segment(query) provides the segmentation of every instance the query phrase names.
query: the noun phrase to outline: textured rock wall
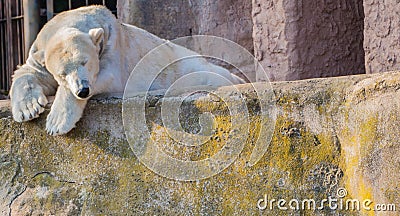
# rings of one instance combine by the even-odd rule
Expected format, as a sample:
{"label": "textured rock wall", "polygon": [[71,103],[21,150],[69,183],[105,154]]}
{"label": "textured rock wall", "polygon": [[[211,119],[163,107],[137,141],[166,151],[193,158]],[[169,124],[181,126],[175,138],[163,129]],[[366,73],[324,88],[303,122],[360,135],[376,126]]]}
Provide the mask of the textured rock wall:
{"label": "textured rock wall", "polygon": [[341,1],[337,0],[319,1],[306,0],[298,1],[272,0],[253,0],[253,34],[256,58],[262,63],[265,70],[272,74],[272,80],[293,80],[317,77],[325,77],[365,73],[364,65],[363,36],[363,19],[364,17],[361,0],[351,1]]}
{"label": "textured rock wall", "polygon": [[[271,1],[253,0],[253,7],[252,14],[254,26],[253,27],[254,53],[255,57],[259,61],[266,72],[271,75],[270,80],[283,80],[288,79],[293,76],[290,72],[289,65],[290,58],[288,48],[289,44],[286,35],[285,27],[287,23],[287,19],[285,15],[285,8],[281,0],[277,0]],[[276,72],[280,70],[280,74]]]}
{"label": "textured rock wall", "polygon": [[399,51],[400,43],[399,39],[400,31],[399,25],[400,19],[398,12],[400,8],[398,1],[391,0],[387,1],[377,0],[364,0],[365,21],[364,34],[365,34],[364,41],[366,72],[373,73],[383,72],[400,69],[400,65],[397,59],[399,58]]}
{"label": "textured rock wall", "polygon": [[[323,215],[395,215],[399,212],[377,212],[333,210],[278,210],[275,204],[274,210],[259,210],[256,203],[267,194],[272,199],[312,199],[321,200],[331,196],[338,199],[337,188],[347,188],[347,199],[371,199],[375,203],[395,203],[399,208],[400,150],[400,119],[398,111],[400,107],[400,72],[369,75],[363,75],[335,78],[273,83],[277,110],[277,120],[271,142],[261,160],[251,167],[247,163],[260,129],[264,125],[254,90],[250,84],[238,86],[247,104],[250,121],[250,129],[243,151],[234,163],[221,173],[208,179],[185,182],[170,180],[155,174],[138,161],[124,137],[121,115],[121,98],[95,99],[90,101],[82,119],[74,130],[66,136],[54,137],[47,135],[44,130],[46,113],[34,121],[22,124],[12,121],[8,102],[0,103],[0,211],[2,215],[176,215]],[[160,123],[160,102],[163,95],[148,98],[146,113],[150,121],[149,127],[156,139],[164,140],[163,150],[175,158],[197,160],[215,154],[229,137],[229,117],[222,100],[203,100],[196,96],[188,101],[192,109],[183,112],[184,124],[194,124],[198,121],[197,114],[205,110],[213,113],[218,126],[210,140],[200,147],[168,146],[169,139]],[[241,99],[227,88],[220,88],[215,94],[224,95],[234,102]],[[262,92],[268,92],[268,84],[259,83]],[[162,100],[174,100],[174,98],[163,98]]]}

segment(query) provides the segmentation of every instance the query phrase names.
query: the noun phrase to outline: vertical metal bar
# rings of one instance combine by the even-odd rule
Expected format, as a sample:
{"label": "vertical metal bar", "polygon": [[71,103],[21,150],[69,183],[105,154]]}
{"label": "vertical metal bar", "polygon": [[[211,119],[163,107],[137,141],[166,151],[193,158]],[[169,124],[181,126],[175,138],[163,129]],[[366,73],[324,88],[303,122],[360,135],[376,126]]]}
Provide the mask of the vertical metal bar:
{"label": "vertical metal bar", "polygon": [[[21,22],[21,26],[20,26],[22,34],[21,35],[22,40],[24,41],[23,44],[21,44],[22,49],[20,55],[21,53],[21,64],[23,64],[24,63],[26,58],[27,58],[27,55],[25,55],[25,32],[24,25],[26,16],[25,15],[23,6],[24,4],[23,5],[23,0],[20,1],[22,1],[21,10],[21,16],[22,14]],[[37,10],[38,12],[39,15],[39,10]]]}
{"label": "vertical metal bar", "polygon": [[22,0],[18,0],[19,2],[19,16],[20,14],[19,23],[19,30],[20,34],[18,35],[19,41],[20,39],[19,46],[19,64],[22,64],[24,60],[24,48],[23,50],[24,42],[24,38],[23,23],[24,19],[23,18],[23,7]]}
{"label": "vertical metal bar", "polygon": [[19,37],[21,41],[20,43],[20,47],[19,56],[20,56],[19,60],[19,64],[22,65],[24,63],[25,59],[25,55],[24,42],[25,40],[24,35],[23,22],[23,18],[21,18],[20,21],[20,26],[19,24],[20,31],[21,33]]}
{"label": "vertical metal bar", "polygon": [[[21,57],[22,41],[22,37],[21,39],[22,33],[20,27],[22,25],[21,18],[17,18],[15,19],[16,29],[16,36],[15,34],[13,38],[17,38],[17,53],[16,51],[17,60],[16,64],[21,64],[20,57]],[[17,2],[17,17],[21,15],[20,4],[20,0],[16,0]],[[14,67],[13,69],[15,69]]]}
{"label": "vertical metal bar", "polygon": [[9,33],[10,36],[9,41],[9,45],[11,49],[11,52],[10,57],[11,61],[9,73],[7,73],[7,87],[9,87],[9,86],[11,75],[13,72],[14,68],[17,63],[16,60],[17,60],[16,55],[17,54],[16,51],[17,47],[15,45],[15,41],[14,37],[16,32],[14,28],[16,23],[12,18],[13,18],[13,6],[16,10],[17,13],[17,0],[13,0],[15,1],[11,1],[10,8],[10,14],[9,12],[10,20],[10,29],[11,29]]}
{"label": "vertical metal bar", "polygon": [[[0,44],[1,42],[0,51],[0,61],[1,65],[0,66],[0,84],[1,90],[5,90],[5,81],[4,81],[7,72],[5,68],[5,59],[6,53],[4,48],[5,44],[5,39],[3,35],[4,33],[4,29],[3,22],[0,22]],[[1,3],[0,3],[1,9],[4,5]],[[2,13],[0,14],[0,18],[3,18]],[[0,2],[3,1],[1,0],[0,0]]]}
{"label": "vertical metal bar", "polygon": [[[23,17],[21,17],[19,19],[19,26],[18,24],[19,32],[20,32],[18,36],[19,40],[19,49],[18,53],[19,57],[19,64],[22,65],[24,61],[24,38],[23,21]],[[20,15],[22,16],[22,14]]]}
{"label": "vertical metal bar", "polygon": [[4,66],[3,83],[4,87],[2,88],[7,89],[6,82],[8,70],[9,60],[8,40],[7,21],[8,1],[6,0],[3,3],[4,8],[3,9],[3,13],[4,17],[3,17],[5,21],[3,22],[4,24],[3,28],[4,32],[3,37],[4,48],[3,48],[5,53],[4,62]]}
{"label": "vertical metal bar", "polygon": [[53,0],[46,0],[47,4],[46,2],[47,12],[47,20],[49,20],[53,17],[54,13],[54,5]]}
{"label": "vertical metal bar", "polygon": [[20,0],[16,0],[17,4],[16,5],[17,12],[16,10],[17,16],[19,16],[21,15],[21,1]]}
{"label": "vertical metal bar", "polygon": [[17,53],[18,64],[20,64],[20,59],[19,61],[20,57],[21,53],[20,54],[22,41],[21,38],[21,34],[22,32],[20,30],[21,21],[20,19],[16,19],[15,21],[16,27],[16,32],[12,32],[17,34],[12,38],[17,38],[17,51],[16,55]]}
{"label": "vertical metal bar", "polygon": [[68,10],[71,10],[72,8],[72,4],[71,0],[68,0]]}
{"label": "vertical metal bar", "polygon": [[[8,38],[7,31],[7,22],[3,22],[3,29],[4,31],[3,36],[3,40],[4,48],[3,46],[4,56],[4,64],[3,85],[3,89],[6,90],[7,88],[6,83],[8,70],[8,66],[9,62],[8,63],[9,55],[8,46],[7,42]],[[4,15],[6,15],[5,11],[4,10]],[[5,5],[5,10],[7,9]],[[7,16],[3,17],[6,18],[6,17]]]}
{"label": "vertical metal bar", "polygon": [[18,14],[18,9],[19,5],[18,2],[19,4],[18,0],[14,0],[15,14],[17,17],[19,13]]}
{"label": "vertical metal bar", "polygon": [[24,36],[25,58],[27,58],[29,50],[30,47],[35,39],[37,34],[39,31],[40,15],[40,11],[39,0],[23,0],[24,22]]}
{"label": "vertical metal bar", "polygon": [[106,1],[105,0],[101,1],[103,2],[103,6],[106,6]]}
{"label": "vertical metal bar", "polygon": [[12,30],[11,13],[12,15],[11,6],[12,2],[10,1],[6,1],[6,30],[7,38],[6,42],[7,46],[7,66],[6,79],[5,88],[7,89],[9,88],[8,84],[8,80],[10,76],[11,70],[12,72],[13,62],[13,58],[12,39],[12,33],[11,35]]}
{"label": "vertical metal bar", "polygon": [[[0,52],[1,52],[1,59],[2,63],[1,68],[1,75],[0,73],[1,79],[1,88],[2,90],[6,90],[5,82],[7,71],[6,64],[7,66],[6,59],[7,54],[6,47],[6,43],[5,32],[6,34],[5,26],[6,22],[4,21],[1,22],[1,26],[0,39],[2,44]],[[1,4],[0,6],[1,12],[1,19],[5,19],[5,13],[4,11],[6,6],[4,2],[4,0],[0,0]]]}
{"label": "vertical metal bar", "polygon": [[7,23],[6,18],[6,12],[7,6],[4,0],[1,0],[1,13],[3,21],[2,20],[1,27],[2,32],[1,35],[1,41],[2,45],[1,50],[2,57],[1,80],[1,85],[2,90],[7,90],[6,82],[7,72],[8,74],[7,64],[8,66],[7,59],[8,54],[7,45],[7,37],[6,32],[7,34],[6,27]]}
{"label": "vertical metal bar", "polygon": [[89,5],[88,0],[85,1],[87,7]]}
{"label": "vertical metal bar", "polygon": [[[4,84],[3,80],[5,76],[6,70],[4,70],[4,62],[3,60],[6,54],[4,51],[5,42],[3,39],[3,34],[4,32],[3,27],[3,23],[4,22],[0,21],[0,90],[4,90]],[[3,0],[0,0],[0,18],[2,21],[3,17],[3,8],[4,10]]]}
{"label": "vertical metal bar", "polygon": [[21,17],[19,20],[18,29],[19,33],[18,38],[19,39],[18,46],[19,50],[18,51],[18,64],[20,65],[22,64],[24,59],[23,60],[24,55],[23,50],[24,39],[23,34],[23,20]]}

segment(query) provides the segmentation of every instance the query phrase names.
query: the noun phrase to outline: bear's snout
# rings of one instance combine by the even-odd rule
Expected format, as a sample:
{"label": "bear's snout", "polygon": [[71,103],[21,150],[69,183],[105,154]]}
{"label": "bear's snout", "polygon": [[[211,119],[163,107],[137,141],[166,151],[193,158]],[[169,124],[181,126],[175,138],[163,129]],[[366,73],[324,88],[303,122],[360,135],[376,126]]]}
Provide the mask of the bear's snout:
{"label": "bear's snout", "polygon": [[79,89],[76,95],[81,98],[87,98],[89,95],[90,91],[88,87],[84,87],[84,88]]}
{"label": "bear's snout", "polygon": [[79,81],[75,83],[77,83],[77,89],[75,93],[76,96],[81,99],[85,99],[89,97],[90,95],[90,89],[89,82],[86,80],[79,80]]}

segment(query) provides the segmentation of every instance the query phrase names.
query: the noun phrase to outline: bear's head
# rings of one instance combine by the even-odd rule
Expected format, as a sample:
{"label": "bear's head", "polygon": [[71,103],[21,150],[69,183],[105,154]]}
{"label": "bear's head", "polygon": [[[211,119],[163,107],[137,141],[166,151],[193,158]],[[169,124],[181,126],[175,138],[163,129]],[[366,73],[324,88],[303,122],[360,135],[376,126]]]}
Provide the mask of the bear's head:
{"label": "bear's head", "polygon": [[86,33],[74,28],[66,28],[53,35],[46,46],[44,59],[47,70],[51,73],[59,84],[69,88],[76,98],[81,99],[88,99],[92,94],[91,86],[95,83],[99,72],[100,52],[101,52],[104,38],[104,30],[101,28],[90,29],[88,33]]}

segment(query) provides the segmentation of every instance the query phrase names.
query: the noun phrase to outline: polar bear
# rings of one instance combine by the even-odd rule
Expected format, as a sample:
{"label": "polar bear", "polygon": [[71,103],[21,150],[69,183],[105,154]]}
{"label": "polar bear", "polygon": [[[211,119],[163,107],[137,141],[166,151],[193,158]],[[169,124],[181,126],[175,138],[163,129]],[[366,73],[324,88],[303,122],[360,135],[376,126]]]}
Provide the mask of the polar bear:
{"label": "polar bear", "polygon": [[[42,113],[47,102],[46,96],[56,95],[46,122],[46,131],[52,135],[59,135],[68,133],[80,119],[87,102],[91,96],[102,93],[123,92],[131,72],[137,63],[150,51],[161,44],[169,43],[169,50],[161,55],[166,58],[194,53],[192,51],[162,39],[142,29],[119,22],[109,10],[102,6],[88,6],[61,13],[50,20],[41,30],[29,51],[29,55],[25,64],[15,71],[10,93],[13,118],[18,122],[28,121],[38,117]],[[244,81],[223,68],[210,63],[201,57],[196,60],[182,63],[158,82],[152,89],[159,89],[166,88],[172,84],[176,78],[192,71],[202,70],[216,72],[234,84],[244,83]],[[191,82],[187,85],[206,85],[219,86],[227,84],[216,81],[205,72],[200,82]],[[140,86],[140,79],[133,83],[133,91],[147,91]],[[142,72],[141,76],[146,78],[146,72]]]}

